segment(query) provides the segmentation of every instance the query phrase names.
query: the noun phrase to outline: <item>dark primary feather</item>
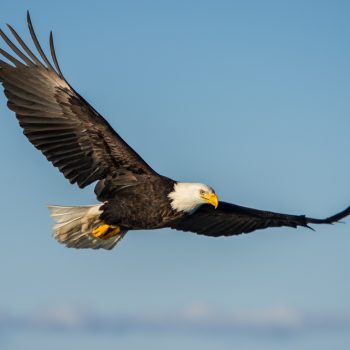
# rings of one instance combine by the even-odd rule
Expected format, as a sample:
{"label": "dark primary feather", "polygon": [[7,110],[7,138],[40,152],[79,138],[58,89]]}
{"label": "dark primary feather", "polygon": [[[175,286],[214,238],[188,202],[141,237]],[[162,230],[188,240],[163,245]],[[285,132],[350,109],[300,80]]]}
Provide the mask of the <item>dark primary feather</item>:
{"label": "dark primary feather", "polygon": [[227,236],[236,235],[270,227],[279,227],[284,226],[296,228],[298,226],[302,226],[312,228],[307,224],[331,224],[340,220],[350,214],[350,206],[345,210],[325,219],[319,219],[309,218],[304,215],[297,216],[253,209],[240,206],[224,202],[220,202],[217,210],[208,205],[204,205],[197,210],[194,214],[188,216],[176,224],[171,227],[175,229],[194,232],[203,235],[218,237],[219,236]]}
{"label": "dark primary feather", "polygon": [[[64,175],[72,183],[77,183],[79,187],[84,187],[95,181],[109,177],[118,178],[118,174],[129,174],[129,178],[134,174],[147,176],[156,174],[142,159],[112,128],[102,116],[70,86],[64,77],[58,64],[53,42],[52,32],[50,36],[50,49],[55,69],[46,56],[35,34],[30,17],[28,12],[27,19],[29,31],[34,44],[42,60],[41,62],[28,47],[12,27],[8,26],[19,46],[15,45],[0,28],[0,35],[13,53],[7,52],[0,48],[0,81],[3,85],[8,99],[8,107],[15,112],[18,120],[30,142],[44,154]],[[1,59],[2,55],[8,62]]]}

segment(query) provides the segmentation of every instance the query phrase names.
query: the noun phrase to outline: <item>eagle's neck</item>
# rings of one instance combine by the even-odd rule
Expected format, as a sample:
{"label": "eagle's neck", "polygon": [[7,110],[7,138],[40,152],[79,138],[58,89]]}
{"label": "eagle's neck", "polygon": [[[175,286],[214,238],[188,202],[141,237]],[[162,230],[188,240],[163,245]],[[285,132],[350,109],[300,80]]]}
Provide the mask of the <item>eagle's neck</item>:
{"label": "eagle's neck", "polygon": [[204,204],[202,199],[198,195],[200,186],[206,186],[202,184],[192,183],[177,182],[174,186],[173,191],[168,194],[168,199],[169,197],[172,209],[178,212],[182,212],[190,214],[197,210],[200,206]]}

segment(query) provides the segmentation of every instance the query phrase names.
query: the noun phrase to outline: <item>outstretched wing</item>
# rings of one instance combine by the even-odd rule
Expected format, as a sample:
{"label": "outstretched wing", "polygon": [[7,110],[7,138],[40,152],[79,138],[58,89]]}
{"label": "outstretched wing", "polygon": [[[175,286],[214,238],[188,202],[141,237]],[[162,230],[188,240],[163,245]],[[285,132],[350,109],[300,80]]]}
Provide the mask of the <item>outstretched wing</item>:
{"label": "outstretched wing", "polygon": [[[156,173],[142,159],[112,128],[105,119],[78,94],[69,84],[64,77],[58,64],[53,43],[52,31],[50,35],[50,47],[54,68],[40,46],[32,25],[29,13],[27,13],[27,21],[32,40],[42,60],[41,62],[28,47],[12,27],[7,25],[20,46],[14,44],[0,28],[0,35],[12,51],[11,54],[0,48],[0,81],[4,87],[5,94],[8,99],[8,107],[15,112],[24,133],[32,144],[41,151],[52,164],[57,167],[71,183],[76,183],[82,188],[109,175],[128,172],[140,175]],[[1,60],[1,55],[8,61]]]}
{"label": "outstretched wing", "polygon": [[298,226],[302,226],[310,228],[308,224],[331,224],[340,220],[350,214],[350,207],[339,213],[325,219],[316,219],[307,217],[303,215],[298,216],[258,210],[244,207],[224,202],[220,202],[218,208],[216,209],[209,205],[204,205],[191,215],[188,216],[171,228],[179,230],[194,232],[203,235],[218,237],[219,236],[227,236],[236,235],[270,227],[279,227],[284,226],[296,228]]}

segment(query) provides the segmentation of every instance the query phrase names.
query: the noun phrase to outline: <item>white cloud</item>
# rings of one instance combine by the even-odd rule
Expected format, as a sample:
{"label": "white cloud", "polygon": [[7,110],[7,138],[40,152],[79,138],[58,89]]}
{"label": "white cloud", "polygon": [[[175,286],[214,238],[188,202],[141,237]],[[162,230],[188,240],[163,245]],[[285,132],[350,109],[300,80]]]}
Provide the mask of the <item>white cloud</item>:
{"label": "white cloud", "polygon": [[68,305],[60,305],[62,306],[57,306],[46,308],[32,315],[28,315],[27,320],[38,327],[60,327],[70,329],[76,329],[82,327],[84,323],[86,316],[82,310],[72,306]]}
{"label": "white cloud", "polygon": [[350,311],[342,313],[328,313],[304,311],[285,306],[277,306],[265,309],[235,310],[220,310],[202,303],[195,303],[176,312],[168,312],[160,314],[126,314],[103,315],[67,305],[51,307],[30,314],[19,316],[12,315],[7,312],[0,312],[0,330],[9,330],[16,332],[29,329],[37,331],[80,332],[99,333],[103,332],[117,335],[125,333],[143,332],[150,333],[171,332],[191,334],[204,334],[208,336],[218,334],[229,335],[259,335],[263,336],[292,335],[297,336],[301,334],[320,332],[350,332]]}

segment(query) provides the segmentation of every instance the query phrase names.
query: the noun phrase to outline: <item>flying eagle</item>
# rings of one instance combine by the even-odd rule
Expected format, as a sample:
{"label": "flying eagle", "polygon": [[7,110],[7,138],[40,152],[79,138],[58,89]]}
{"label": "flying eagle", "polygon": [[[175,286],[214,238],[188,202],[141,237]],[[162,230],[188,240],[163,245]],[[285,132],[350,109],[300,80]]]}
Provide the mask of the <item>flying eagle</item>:
{"label": "flying eagle", "polygon": [[97,181],[95,193],[100,204],[89,206],[50,206],[51,214],[56,223],[54,227],[54,238],[66,246],[75,248],[112,249],[125,235],[128,231],[156,229],[167,227],[213,237],[238,235],[269,227],[287,226],[295,228],[299,226],[309,227],[309,224],[330,224],[338,221],[350,214],[350,207],[339,213],[324,219],[309,218],[304,215],[296,216],[252,209],[220,201],[212,187],[199,183],[182,183],[161,175],[156,172],[129,146],[100,114],[82,97],[74,90],[65,78],[59,66],[54,47],[52,31],[49,38],[52,63],[46,56],[35,34],[29,14],[27,12],[27,21],[30,34],[39,56],[35,55],[12,27],[7,25],[17,42],[16,46],[0,28],[0,35],[10,49],[10,53],[0,48],[0,79],[8,101],[7,106],[15,113],[24,134],[35,147],[40,150],[53,165],[58,168],[71,183],[83,188]]}

